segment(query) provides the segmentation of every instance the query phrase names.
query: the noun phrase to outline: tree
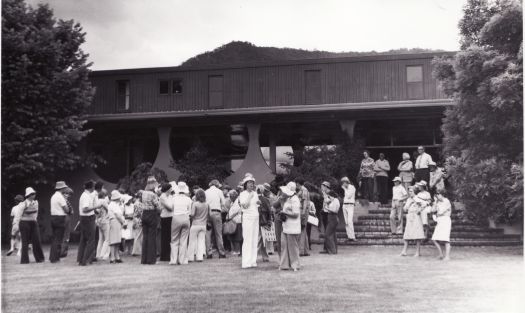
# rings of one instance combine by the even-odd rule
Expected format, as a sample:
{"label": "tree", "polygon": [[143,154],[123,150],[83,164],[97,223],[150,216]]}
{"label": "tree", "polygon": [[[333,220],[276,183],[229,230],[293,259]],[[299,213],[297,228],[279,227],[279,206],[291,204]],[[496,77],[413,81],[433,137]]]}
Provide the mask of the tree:
{"label": "tree", "polygon": [[81,161],[75,150],[79,141],[87,135],[89,131],[83,128],[86,122],[86,109],[90,105],[94,91],[88,78],[90,64],[87,60],[88,56],[79,48],[85,42],[85,34],[79,24],[72,21],[56,20],[53,16],[53,11],[46,5],[40,5],[35,9],[30,7],[22,0],[2,0],[2,148],[2,191],[32,185],[49,183],[54,177],[58,170],[71,170]]}
{"label": "tree", "polygon": [[465,14],[459,25],[462,37],[462,50],[453,57],[436,59],[434,76],[441,81],[444,91],[456,100],[457,105],[446,110],[442,128],[444,135],[444,154],[448,155],[447,166],[455,196],[466,205],[467,213],[472,219],[486,222],[488,217],[507,222],[521,220],[523,215],[523,71],[522,48],[522,5],[516,1],[504,1],[492,3],[481,0],[469,0],[464,10]]}
{"label": "tree", "polygon": [[186,182],[189,186],[198,185],[202,188],[207,187],[209,182],[213,179],[223,180],[227,177],[232,174],[232,171],[226,168],[223,161],[211,154],[201,142],[197,140],[195,144],[187,151],[181,160],[172,163],[171,166],[177,169],[182,174],[179,178],[179,180]]}
{"label": "tree", "polygon": [[154,176],[159,184],[166,183],[168,182],[168,178],[166,173],[162,170],[153,166],[151,163],[146,162],[140,164],[127,176],[119,180],[117,184],[117,189],[122,189],[128,194],[132,195],[139,191],[144,189],[146,185],[148,176]]}

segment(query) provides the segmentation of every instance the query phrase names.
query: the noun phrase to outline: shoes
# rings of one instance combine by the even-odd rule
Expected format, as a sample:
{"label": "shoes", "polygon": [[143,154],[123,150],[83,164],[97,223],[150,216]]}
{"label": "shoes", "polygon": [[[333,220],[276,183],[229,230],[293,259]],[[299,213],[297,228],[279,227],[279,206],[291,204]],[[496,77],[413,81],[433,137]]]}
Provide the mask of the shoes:
{"label": "shoes", "polygon": [[118,259],[114,261],[116,262],[114,263],[122,263],[124,262],[120,259]]}
{"label": "shoes", "polygon": [[108,263],[113,264],[117,262],[112,260]]}
{"label": "shoes", "polygon": [[212,259],[213,257],[213,255],[209,255],[208,254],[207,259]]}
{"label": "shoes", "polygon": [[328,251],[321,251],[318,253],[323,254],[328,254]]}
{"label": "shoes", "polygon": [[79,263],[79,266],[87,266],[87,264],[85,263]]}
{"label": "shoes", "polygon": [[13,250],[9,250],[6,255],[9,256],[15,251]]}
{"label": "shoes", "polygon": [[269,262],[271,260],[267,259],[264,259],[261,261],[265,262]]}
{"label": "shoes", "polygon": [[219,255],[219,259],[224,258],[226,258],[226,255]]}
{"label": "shoes", "polygon": [[97,258],[93,258],[94,259],[90,261],[93,262],[91,263],[98,262],[98,259]]}

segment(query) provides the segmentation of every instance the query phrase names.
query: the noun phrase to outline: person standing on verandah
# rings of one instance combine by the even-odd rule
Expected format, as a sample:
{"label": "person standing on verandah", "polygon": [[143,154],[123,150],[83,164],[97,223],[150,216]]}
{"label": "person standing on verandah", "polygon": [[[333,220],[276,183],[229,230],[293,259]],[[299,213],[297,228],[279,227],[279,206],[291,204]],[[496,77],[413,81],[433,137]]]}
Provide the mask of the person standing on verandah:
{"label": "person standing on verandah", "polygon": [[393,181],[394,185],[392,192],[393,195],[392,200],[392,206],[390,216],[390,225],[392,234],[402,234],[403,230],[403,209],[405,201],[408,197],[408,194],[404,187],[401,184],[401,177],[395,177]]}
{"label": "person standing on verandah", "polygon": [[285,186],[280,187],[282,196],[284,201],[282,210],[279,217],[283,220],[283,232],[281,238],[281,244],[280,263],[279,270],[287,270],[291,269],[294,271],[300,270],[300,264],[299,251],[300,253],[299,241],[301,234],[301,223],[300,218],[301,203],[296,194],[296,185],[294,182],[290,182]]}
{"label": "person standing on verandah", "polygon": [[356,240],[353,223],[353,219],[355,204],[355,197],[356,189],[353,185],[348,177],[341,178],[342,188],[344,192],[343,209],[343,213],[345,221],[345,225],[348,240],[352,241]]}
{"label": "person standing on verandah", "polygon": [[415,182],[419,182],[423,180],[426,182],[430,182],[430,175],[429,164],[433,162],[431,156],[425,152],[425,148],[423,146],[419,146],[418,149],[418,156],[415,163]]}
{"label": "person standing on verandah", "polygon": [[399,176],[401,180],[401,183],[408,193],[408,189],[411,185],[414,179],[413,164],[408,153],[404,152],[402,156],[403,161],[400,162],[398,166]]}
{"label": "person standing on verandah", "polygon": [[373,159],[369,155],[369,151],[365,150],[363,153],[364,158],[361,162],[360,169],[358,177],[359,185],[360,185],[362,198],[368,200],[369,202],[373,202],[374,186],[374,178],[375,174],[374,169],[375,163]]}
{"label": "person standing on verandah", "polygon": [[242,255],[242,268],[246,268],[257,267],[257,247],[259,231],[259,217],[258,206],[260,205],[260,201],[256,191],[255,190],[255,179],[251,174],[247,173],[243,179],[242,184],[245,190],[239,194],[239,201],[242,211],[242,230],[243,234]]}
{"label": "person standing on verandah", "polygon": [[388,202],[388,173],[390,170],[390,166],[389,162],[385,158],[384,152],[379,154],[379,159],[375,161],[374,169],[378,192],[378,199],[381,205],[381,206],[385,206]]}

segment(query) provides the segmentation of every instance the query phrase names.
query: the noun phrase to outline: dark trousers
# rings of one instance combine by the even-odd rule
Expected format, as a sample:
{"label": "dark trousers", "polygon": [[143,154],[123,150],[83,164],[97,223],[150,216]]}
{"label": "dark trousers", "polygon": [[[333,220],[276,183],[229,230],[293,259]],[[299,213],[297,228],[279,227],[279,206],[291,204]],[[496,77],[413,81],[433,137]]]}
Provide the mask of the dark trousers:
{"label": "dark trousers", "polygon": [[338,223],[338,217],[336,213],[328,213],[327,216],[328,214],[327,221],[328,219],[327,227],[325,232],[324,241],[324,249],[330,254],[337,254],[337,249],[336,230]]}
{"label": "dark trousers", "polygon": [[28,246],[30,241],[32,245],[33,255],[36,262],[39,263],[44,261],[44,256],[41,245],[40,238],[39,227],[37,221],[27,221],[21,220],[19,223],[19,228],[21,236],[21,264],[29,264]]}
{"label": "dark trousers", "polygon": [[378,193],[379,202],[382,204],[387,204],[388,200],[388,177],[386,176],[376,176],[376,178]]}
{"label": "dark trousers", "polygon": [[275,217],[274,224],[275,230],[276,240],[274,244],[274,250],[278,252],[279,256],[281,253],[281,246],[282,226],[282,222],[278,214]]}
{"label": "dark trousers", "polygon": [[51,215],[50,220],[51,220],[52,236],[52,240],[49,258],[49,261],[53,263],[60,261],[61,247],[65,230],[65,222],[66,216],[57,216]]}
{"label": "dark trousers", "polygon": [[142,245],[141,264],[155,264],[157,256],[157,237],[158,215],[155,210],[145,210],[142,214],[142,220],[143,238]]}
{"label": "dark trousers", "polygon": [[68,247],[71,230],[72,227],[71,222],[71,216],[66,214],[65,219],[65,229],[63,239],[61,246],[61,253],[60,257],[63,258],[67,256],[68,251]]}
{"label": "dark trousers", "polygon": [[306,230],[308,242],[308,247],[311,251],[311,228],[312,226],[309,222],[306,226]]}
{"label": "dark trousers", "polygon": [[422,169],[416,169],[415,174],[415,182],[419,182],[422,180],[423,180],[428,184],[430,180],[430,172],[428,168],[424,168]]}
{"label": "dark trousers", "polygon": [[363,199],[367,199],[368,201],[373,202],[374,194],[374,178],[372,177],[362,177],[361,180],[361,195]]}
{"label": "dark trousers", "polygon": [[170,261],[170,257],[171,249],[170,245],[171,239],[171,231],[172,217],[164,217],[160,219],[161,223],[161,231],[160,238],[161,242],[160,249],[160,261]]}
{"label": "dark trousers", "polygon": [[77,257],[77,262],[82,265],[86,265],[87,263],[91,263],[96,252],[96,243],[95,238],[96,234],[95,215],[89,216],[80,216],[80,240]]}
{"label": "dark trousers", "polygon": [[324,211],[321,211],[321,215],[322,223],[324,230],[325,234],[326,232],[326,231],[328,223],[328,213]]}

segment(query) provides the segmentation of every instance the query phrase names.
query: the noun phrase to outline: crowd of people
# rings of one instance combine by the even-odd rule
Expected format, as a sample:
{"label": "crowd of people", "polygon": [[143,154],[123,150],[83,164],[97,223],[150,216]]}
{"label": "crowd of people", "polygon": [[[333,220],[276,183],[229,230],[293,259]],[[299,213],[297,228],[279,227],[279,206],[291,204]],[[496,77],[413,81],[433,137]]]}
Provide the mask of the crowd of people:
{"label": "crowd of people", "polygon": [[[223,185],[216,179],[211,180],[206,190],[198,186],[190,187],[183,181],[159,184],[154,176],[148,177],[145,188],[132,195],[125,194],[123,190],[114,190],[109,193],[101,182],[86,181],[78,206],[79,221],[76,227],[81,235],[76,259],[80,267],[108,259],[110,263],[122,263],[121,254],[141,255],[141,264],[155,264],[160,260],[176,266],[213,258],[216,252],[219,259],[227,257],[226,249],[231,250],[231,256],[241,256],[241,268],[257,267],[258,255],[266,263],[275,250],[279,256],[279,269],[298,271],[301,267],[300,258],[310,255],[312,226],[324,231],[323,254],[337,254],[336,228],[339,222],[339,210],[343,211],[348,240],[356,240],[353,224],[353,217],[357,193],[371,201],[375,183],[381,204],[386,204],[389,164],[382,152],[375,162],[366,150],[357,179],[358,189],[348,177],[342,177],[337,187],[324,180],[319,188],[299,177],[277,188],[267,183],[257,185],[253,174],[247,173],[236,188]],[[390,221],[392,234],[402,234],[405,242],[401,255],[406,256],[409,240],[416,243],[416,256],[420,255],[420,243],[429,237],[428,215],[432,213],[437,224],[432,237],[442,259],[448,260],[450,255],[451,205],[445,194],[442,171],[436,172],[436,165],[422,147],[418,147],[419,154],[413,167],[409,154],[403,153],[403,160],[398,167],[399,174],[393,181]],[[27,187],[24,195],[14,198],[17,203],[12,210],[12,239],[8,256],[18,249],[21,263],[29,263],[28,251],[30,243],[36,263],[44,261],[37,220],[39,206],[34,188]],[[72,191],[64,181],[58,181],[50,201],[52,240],[48,261],[54,263],[67,256],[73,210],[70,200]],[[405,212],[407,225],[402,226]],[[445,243],[445,253],[440,246]]]}

